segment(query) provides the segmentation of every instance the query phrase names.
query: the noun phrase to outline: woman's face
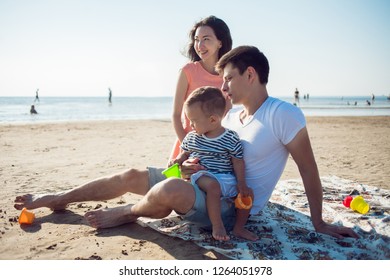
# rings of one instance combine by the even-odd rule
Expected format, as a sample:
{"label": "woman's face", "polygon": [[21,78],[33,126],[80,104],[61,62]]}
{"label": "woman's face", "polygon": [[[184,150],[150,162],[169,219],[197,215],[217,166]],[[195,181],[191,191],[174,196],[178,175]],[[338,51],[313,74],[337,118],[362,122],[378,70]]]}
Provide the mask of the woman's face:
{"label": "woman's face", "polygon": [[221,40],[218,40],[212,28],[208,26],[201,26],[197,28],[194,37],[194,48],[199,57],[204,61],[209,59],[218,60],[218,54],[219,50],[222,46]]}

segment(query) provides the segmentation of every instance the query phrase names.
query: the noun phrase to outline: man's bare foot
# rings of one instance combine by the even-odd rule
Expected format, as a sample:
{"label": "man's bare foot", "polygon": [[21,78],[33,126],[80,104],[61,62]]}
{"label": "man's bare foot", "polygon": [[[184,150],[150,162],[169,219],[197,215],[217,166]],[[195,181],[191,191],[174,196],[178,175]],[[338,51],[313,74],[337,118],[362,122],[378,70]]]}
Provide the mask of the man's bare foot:
{"label": "man's bare foot", "polygon": [[213,226],[212,231],[212,235],[214,239],[221,241],[226,241],[230,240],[230,238],[226,232],[226,231],[223,225],[221,226]]}
{"label": "man's bare foot", "polygon": [[89,225],[93,227],[98,229],[115,227],[123,224],[130,223],[136,221],[138,217],[130,214],[132,205],[124,205],[126,206],[121,206],[113,208],[106,208],[88,212],[84,215]]}
{"label": "man's bare foot", "polygon": [[244,228],[234,228],[232,232],[233,232],[233,236],[234,235],[237,237],[249,240],[251,241],[255,241],[259,239],[257,235],[251,232]]}
{"label": "man's bare foot", "polygon": [[26,194],[24,195],[15,197],[15,201],[14,208],[18,210],[22,210],[24,207],[28,209],[34,209],[38,208],[45,207],[49,208],[53,210],[62,210],[66,208],[67,204],[62,204],[64,203],[59,202],[59,197],[58,195],[46,194],[38,195]]}

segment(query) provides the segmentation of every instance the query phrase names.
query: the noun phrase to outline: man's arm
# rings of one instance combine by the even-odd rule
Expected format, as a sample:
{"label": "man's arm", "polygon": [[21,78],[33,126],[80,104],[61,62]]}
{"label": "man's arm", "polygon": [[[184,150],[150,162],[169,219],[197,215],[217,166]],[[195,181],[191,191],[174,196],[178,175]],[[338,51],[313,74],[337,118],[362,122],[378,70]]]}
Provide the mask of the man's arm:
{"label": "man's arm", "polygon": [[352,229],[344,227],[332,225],[325,223],[322,218],[322,214],[323,192],[318,170],[312,149],[310,141],[306,127],[299,131],[293,140],[288,144],[286,146],[298,167],[304,186],[309,203],[312,222],[316,231],[330,235],[337,238],[348,237],[353,237],[358,238],[358,236]]}

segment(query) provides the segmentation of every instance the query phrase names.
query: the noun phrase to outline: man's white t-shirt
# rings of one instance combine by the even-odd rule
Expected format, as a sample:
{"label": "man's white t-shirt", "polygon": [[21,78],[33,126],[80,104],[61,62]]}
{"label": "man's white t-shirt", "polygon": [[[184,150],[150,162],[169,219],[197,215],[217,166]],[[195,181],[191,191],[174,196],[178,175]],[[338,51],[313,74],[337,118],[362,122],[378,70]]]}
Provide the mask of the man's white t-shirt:
{"label": "man's white t-shirt", "polygon": [[289,153],[286,148],[285,145],[292,141],[299,131],[306,126],[306,120],[301,110],[297,107],[291,104],[269,96],[251,118],[242,123],[240,119],[240,114],[244,107],[233,108],[229,111],[223,121],[223,126],[237,132],[242,142],[244,150],[244,158],[246,170],[246,182],[249,187],[253,189],[254,195],[254,202],[251,210],[251,214],[255,214],[262,210],[268,201],[285,167]]}

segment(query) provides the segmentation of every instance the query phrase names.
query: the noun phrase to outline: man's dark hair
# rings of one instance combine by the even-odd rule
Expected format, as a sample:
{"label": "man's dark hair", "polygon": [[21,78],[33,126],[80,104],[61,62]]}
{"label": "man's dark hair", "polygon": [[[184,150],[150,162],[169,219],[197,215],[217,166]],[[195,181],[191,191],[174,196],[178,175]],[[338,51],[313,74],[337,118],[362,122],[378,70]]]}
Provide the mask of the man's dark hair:
{"label": "man's dark hair", "polygon": [[250,66],[254,68],[259,75],[260,83],[264,85],[268,83],[269,68],[269,64],[267,59],[263,53],[259,51],[256,47],[252,46],[240,46],[233,49],[221,57],[217,63],[216,68],[218,72],[222,73],[227,64],[232,63],[233,67],[238,69],[241,76],[246,70]]}

